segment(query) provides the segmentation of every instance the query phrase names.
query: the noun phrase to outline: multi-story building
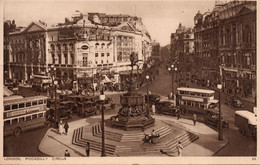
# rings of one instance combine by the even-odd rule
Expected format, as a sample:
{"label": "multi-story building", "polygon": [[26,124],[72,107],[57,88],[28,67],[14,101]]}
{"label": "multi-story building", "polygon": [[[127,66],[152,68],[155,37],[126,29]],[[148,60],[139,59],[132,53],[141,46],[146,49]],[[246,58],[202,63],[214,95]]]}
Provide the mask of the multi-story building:
{"label": "multi-story building", "polygon": [[155,41],[153,41],[152,46],[152,50],[151,57],[154,59],[160,59],[160,43],[159,43]]}
{"label": "multi-story building", "polygon": [[191,73],[193,66],[194,46],[194,30],[191,28],[187,28],[180,23],[178,28],[176,31],[176,33],[172,33],[171,36],[171,51],[172,61],[176,59],[179,63],[178,68],[179,72],[178,70],[179,75],[177,79],[179,80],[179,84],[180,86],[184,86],[189,85],[185,82],[189,82],[191,78]]}
{"label": "multi-story building", "polygon": [[256,1],[232,1],[227,3],[223,3],[217,2],[212,12],[208,12],[201,14],[198,12],[194,18],[195,24],[195,64],[198,64],[194,68],[195,73],[198,73],[197,76],[201,75],[199,79],[216,84],[222,81],[224,91],[230,94],[244,96],[255,95],[256,83]]}
{"label": "multi-story building", "polygon": [[208,11],[203,14],[202,15],[199,11],[194,18],[195,27],[194,28],[195,45],[194,62],[193,75],[195,79],[205,86],[207,85],[208,86],[220,80],[216,80],[219,78],[219,70],[218,47],[218,26],[219,22],[218,17],[218,7],[217,7],[211,12]]}
{"label": "multi-story building", "polygon": [[256,1],[232,1],[225,4],[220,8],[219,13],[219,17],[220,21],[219,26],[219,54],[221,63],[224,64],[223,72],[223,76],[224,88],[227,93],[241,95],[242,97],[252,95],[250,96],[255,96],[256,90]]}
{"label": "multi-story building", "polygon": [[114,72],[119,73],[130,69],[130,54],[135,53],[137,57],[139,66],[141,69],[143,64],[151,54],[151,39],[149,34],[142,24],[136,22],[135,26],[130,22],[124,21],[116,26],[108,26],[102,25],[98,15],[93,15],[83,14],[78,11],[74,13],[74,14],[71,20],[66,18],[64,23],[59,23],[57,26],[47,27],[44,22],[33,22],[26,28],[18,32],[10,33],[10,42],[11,52],[9,56],[8,68],[9,78],[20,80],[27,80],[31,79],[30,75],[44,74],[47,75],[52,64],[56,69],[56,76],[62,80],[71,80],[86,76],[91,76],[101,70],[106,70],[109,72]]}

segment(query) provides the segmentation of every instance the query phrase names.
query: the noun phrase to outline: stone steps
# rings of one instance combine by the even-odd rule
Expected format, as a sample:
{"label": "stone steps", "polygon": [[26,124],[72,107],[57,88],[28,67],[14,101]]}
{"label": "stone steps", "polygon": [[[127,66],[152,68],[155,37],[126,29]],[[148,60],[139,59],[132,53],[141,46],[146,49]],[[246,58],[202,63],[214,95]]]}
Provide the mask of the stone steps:
{"label": "stone steps", "polygon": [[[90,150],[93,150],[101,153],[102,147],[102,142],[98,142],[94,140],[88,139],[83,139],[82,136],[83,131],[83,127],[81,127],[79,128],[75,130],[74,129],[72,140],[72,144],[82,147],[86,147],[85,146],[88,141],[90,144]],[[113,156],[116,148],[116,146],[108,144],[105,144],[105,154],[108,156]]]}
{"label": "stone steps", "polygon": [[[115,153],[116,153],[121,156],[134,156],[137,152],[139,155],[146,154],[150,153],[149,154],[161,152],[159,151],[162,150],[166,152],[170,152],[172,153],[177,152],[177,148],[176,147],[179,141],[183,142],[182,143],[183,148],[199,138],[198,136],[192,133],[188,132],[185,132],[183,133],[175,138],[165,143],[161,143],[153,144],[150,143],[142,145],[138,144],[136,144],[132,146],[117,146],[116,149]],[[144,146],[146,145],[149,145],[149,147]]]}
{"label": "stone steps", "polygon": [[[105,130],[105,138],[111,140],[120,142],[122,138],[122,134],[117,133],[108,131]],[[102,136],[102,132],[101,127],[98,123],[98,125],[96,125],[92,127],[93,135],[94,136],[101,138]]]}
{"label": "stone steps", "polygon": [[158,134],[160,134],[160,135],[159,139],[164,137],[170,134],[171,132],[172,134],[172,129],[171,129],[167,127],[162,127],[154,131]]}
{"label": "stone steps", "polygon": [[192,133],[188,132],[184,132],[184,133],[180,135],[174,139],[164,144],[166,145],[168,149],[165,151],[176,152],[177,152],[177,148],[176,147],[179,141],[180,141],[183,147],[187,146],[188,145],[199,138],[198,136]]}

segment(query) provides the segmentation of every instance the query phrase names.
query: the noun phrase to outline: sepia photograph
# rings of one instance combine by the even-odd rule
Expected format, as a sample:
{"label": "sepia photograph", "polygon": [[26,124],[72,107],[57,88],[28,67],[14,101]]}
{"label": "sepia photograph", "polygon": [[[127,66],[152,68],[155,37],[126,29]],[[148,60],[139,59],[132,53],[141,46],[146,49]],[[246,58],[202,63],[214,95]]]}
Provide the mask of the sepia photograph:
{"label": "sepia photograph", "polygon": [[0,164],[113,164],[172,164],[233,164],[256,164],[260,163],[257,147],[257,56],[257,1],[241,0],[184,0],[152,1],[82,0],[78,1],[60,0],[2,0],[3,45],[2,54],[2,78],[3,88],[1,129],[2,149]]}

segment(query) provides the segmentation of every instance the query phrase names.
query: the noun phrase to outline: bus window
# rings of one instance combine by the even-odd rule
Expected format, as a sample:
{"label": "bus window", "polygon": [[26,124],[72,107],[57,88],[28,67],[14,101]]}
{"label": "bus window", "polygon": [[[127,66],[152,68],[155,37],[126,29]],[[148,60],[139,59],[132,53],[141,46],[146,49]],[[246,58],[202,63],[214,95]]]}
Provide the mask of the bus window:
{"label": "bus window", "polygon": [[12,120],[12,124],[18,123],[18,118],[16,118]]}
{"label": "bus window", "polygon": [[17,103],[16,105],[15,103],[13,106],[12,104],[12,109],[17,109],[18,107]]}
{"label": "bus window", "polygon": [[32,116],[32,120],[37,118],[37,114],[33,114]]}
{"label": "bus window", "polygon": [[179,90],[180,94],[184,94],[184,91],[180,91]]}
{"label": "bus window", "polygon": [[32,120],[31,117],[32,116],[26,116],[26,121],[28,121]]}
{"label": "bus window", "polygon": [[191,102],[189,101],[187,101],[187,105],[191,106]]}
{"label": "bus window", "polygon": [[10,125],[11,124],[10,120],[6,120],[5,122],[4,120],[4,125]]}
{"label": "bus window", "polygon": [[4,105],[4,109],[5,111],[10,110],[10,105],[6,105],[5,107]]}
{"label": "bus window", "polygon": [[44,100],[44,104],[48,103],[46,102],[48,101]]}
{"label": "bus window", "polygon": [[195,96],[195,93],[194,92],[190,92],[190,93],[191,96]]}
{"label": "bus window", "polygon": [[19,118],[19,122],[24,122],[24,117],[20,117],[22,118]]}
{"label": "bus window", "polygon": [[197,102],[195,102],[195,107],[200,107],[200,104]]}
{"label": "bus window", "polygon": [[30,107],[31,106],[31,102],[27,102],[26,105],[26,107]]}
{"label": "bus window", "polygon": [[37,114],[39,115],[39,118],[43,118],[44,114],[42,113]]}
{"label": "bus window", "polygon": [[202,97],[206,97],[207,95],[203,93],[201,95]]}
{"label": "bus window", "polygon": [[37,101],[33,101],[32,103],[33,107],[35,105],[37,105]]}
{"label": "bus window", "polygon": [[24,103],[20,103],[22,104],[19,104],[19,108],[24,108]]}
{"label": "bus window", "polygon": [[204,108],[204,104],[200,104],[200,108]]}
{"label": "bus window", "polygon": [[39,100],[38,103],[39,104],[43,104],[43,100]]}

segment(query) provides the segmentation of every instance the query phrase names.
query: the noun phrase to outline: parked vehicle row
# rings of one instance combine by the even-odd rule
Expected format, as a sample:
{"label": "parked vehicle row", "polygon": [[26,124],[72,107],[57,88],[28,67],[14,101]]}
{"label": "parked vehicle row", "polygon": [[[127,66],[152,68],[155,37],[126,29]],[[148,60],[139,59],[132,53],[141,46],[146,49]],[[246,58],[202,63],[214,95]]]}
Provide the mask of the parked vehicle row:
{"label": "parked vehicle row", "polygon": [[107,99],[103,102],[100,100],[98,96],[92,96],[74,95],[70,95],[60,94],[58,98],[57,100],[56,98],[57,104],[56,102],[57,110],[56,115],[55,112],[55,99],[48,99],[48,101],[47,105],[49,109],[49,113],[52,117],[53,116],[57,115],[57,118],[61,119],[64,118],[70,118],[73,116],[73,112],[79,116],[84,117],[95,114],[100,114],[102,103],[105,110],[113,109],[115,108],[115,104],[114,104],[112,99],[108,97],[105,98]]}

